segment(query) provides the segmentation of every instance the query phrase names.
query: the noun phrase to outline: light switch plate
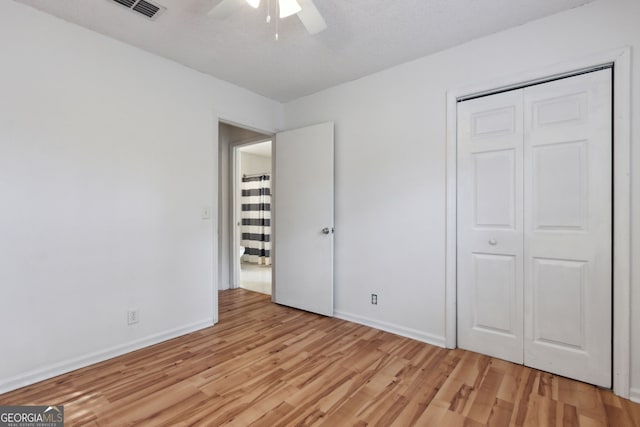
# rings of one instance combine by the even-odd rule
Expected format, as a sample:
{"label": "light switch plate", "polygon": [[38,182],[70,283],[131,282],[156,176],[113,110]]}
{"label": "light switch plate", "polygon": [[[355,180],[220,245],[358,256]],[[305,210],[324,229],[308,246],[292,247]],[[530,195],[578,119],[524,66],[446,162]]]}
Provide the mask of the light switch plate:
{"label": "light switch plate", "polygon": [[203,220],[208,219],[210,219],[211,215],[211,209],[208,207],[203,207],[201,210],[201,217]]}

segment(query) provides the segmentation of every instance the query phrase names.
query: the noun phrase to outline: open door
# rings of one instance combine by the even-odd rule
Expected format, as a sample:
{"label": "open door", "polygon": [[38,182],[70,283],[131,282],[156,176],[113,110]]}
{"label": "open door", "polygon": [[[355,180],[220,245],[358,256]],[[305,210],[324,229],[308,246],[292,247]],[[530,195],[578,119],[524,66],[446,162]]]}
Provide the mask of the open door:
{"label": "open door", "polygon": [[334,124],[329,122],[299,129],[278,133],[275,142],[275,160],[273,196],[274,209],[274,302],[284,305],[328,316],[333,316],[333,253],[334,187]]}

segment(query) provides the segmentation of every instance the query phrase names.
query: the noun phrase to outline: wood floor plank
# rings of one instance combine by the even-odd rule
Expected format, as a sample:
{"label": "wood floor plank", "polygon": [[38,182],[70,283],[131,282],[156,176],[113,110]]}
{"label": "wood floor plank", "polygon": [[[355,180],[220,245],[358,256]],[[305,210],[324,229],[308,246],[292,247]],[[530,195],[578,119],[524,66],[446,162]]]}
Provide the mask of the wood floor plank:
{"label": "wood floor plank", "polygon": [[473,419],[485,425],[488,421],[497,398],[497,393],[502,380],[504,376],[504,374],[493,368],[489,368],[477,390],[477,394],[471,406],[468,417]]}
{"label": "wood floor plank", "polygon": [[448,350],[334,318],[325,317],[273,304],[268,296],[239,289],[219,292],[220,322],[215,326],[51,379],[0,396],[0,405],[65,405],[66,426],[251,426],[255,427],[294,426],[598,426],[640,427],[640,405],[618,397],[607,390],[464,350]]}

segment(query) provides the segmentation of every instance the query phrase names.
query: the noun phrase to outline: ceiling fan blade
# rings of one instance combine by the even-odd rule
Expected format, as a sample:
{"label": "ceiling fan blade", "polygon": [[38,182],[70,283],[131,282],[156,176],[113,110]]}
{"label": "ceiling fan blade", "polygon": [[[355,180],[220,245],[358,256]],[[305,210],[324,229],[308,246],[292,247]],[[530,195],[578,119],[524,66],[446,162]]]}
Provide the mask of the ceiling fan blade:
{"label": "ceiling fan blade", "polygon": [[298,2],[303,9],[297,14],[300,19],[307,30],[311,34],[316,34],[326,29],[327,25],[324,19],[316,7],[312,0],[298,0]]}
{"label": "ceiling fan blade", "polygon": [[244,0],[222,0],[214,7],[208,12],[208,15],[214,18],[223,20],[232,14],[244,4]]}

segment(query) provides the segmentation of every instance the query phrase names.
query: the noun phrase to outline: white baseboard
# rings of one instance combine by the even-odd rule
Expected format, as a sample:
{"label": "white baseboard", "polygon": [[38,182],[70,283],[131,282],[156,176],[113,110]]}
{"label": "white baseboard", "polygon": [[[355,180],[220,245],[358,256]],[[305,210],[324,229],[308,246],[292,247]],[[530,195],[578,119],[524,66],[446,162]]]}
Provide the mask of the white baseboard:
{"label": "white baseboard", "polygon": [[159,333],[115,346],[66,361],[50,365],[9,378],[4,379],[0,379],[0,394],[26,386],[100,362],[171,339],[202,329],[212,326],[214,323],[212,319],[208,319],[181,327]]}
{"label": "white baseboard", "polygon": [[631,401],[638,403],[640,403],[640,388],[631,388],[630,391],[630,395],[629,397]]}
{"label": "white baseboard", "polygon": [[337,318],[360,324],[416,340],[441,347],[445,347],[445,337],[434,335],[410,328],[361,316],[337,310],[335,310],[333,315]]}

